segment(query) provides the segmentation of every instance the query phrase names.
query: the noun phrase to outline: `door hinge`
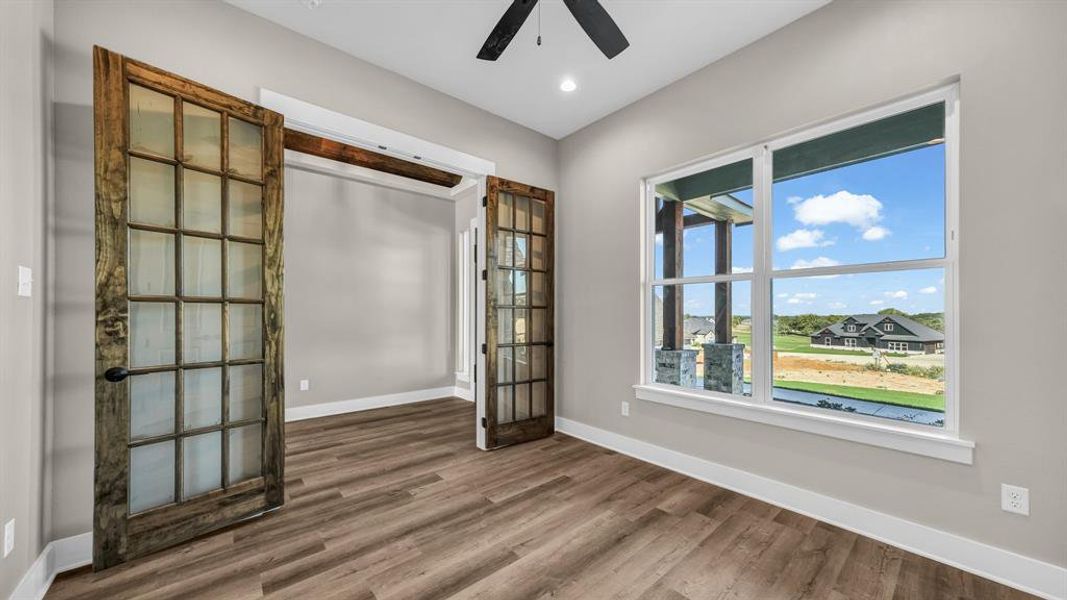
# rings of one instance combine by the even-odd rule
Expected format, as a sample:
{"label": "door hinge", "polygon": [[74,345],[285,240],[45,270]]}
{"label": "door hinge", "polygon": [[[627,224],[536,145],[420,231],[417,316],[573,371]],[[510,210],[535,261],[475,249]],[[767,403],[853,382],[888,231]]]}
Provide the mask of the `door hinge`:
{"label": "door hinge", "polygon": [[481,352],[482,354],[486,354],[487,352],[487,345],[486,343],[482,343],[481,346]]}
{"label": "door hinge", "polygon": [[488,280],[487,279],[487,270],[483,269],[481,273],[481,279],[484,281]]}
{"label": "door hinge", "polygon": [[482,201],[482,205],[483,207],[487,207],[487,196],[483,196]]}
{"label": "door hinge", "polygon": [[487,428],[487,419],[486,417],[482,417],[481,420],[481,424],[482,428]]}

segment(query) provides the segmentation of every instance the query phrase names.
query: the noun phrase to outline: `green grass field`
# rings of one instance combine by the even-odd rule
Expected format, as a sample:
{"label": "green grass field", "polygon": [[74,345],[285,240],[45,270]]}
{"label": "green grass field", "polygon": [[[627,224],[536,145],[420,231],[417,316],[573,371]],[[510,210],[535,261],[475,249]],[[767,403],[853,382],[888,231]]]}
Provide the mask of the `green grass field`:
{"label": "green grass field", "polygon": [[840,385],[774,380],[774,386],[789,389],[825,394],[900,406],[940,411],[944,411],[944,395],[930,395],[901,391]]}

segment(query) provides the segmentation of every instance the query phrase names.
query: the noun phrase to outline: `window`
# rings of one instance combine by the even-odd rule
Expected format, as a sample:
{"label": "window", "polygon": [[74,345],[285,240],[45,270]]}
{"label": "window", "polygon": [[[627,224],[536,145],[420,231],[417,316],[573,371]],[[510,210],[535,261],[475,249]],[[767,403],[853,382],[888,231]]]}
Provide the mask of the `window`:
{"label": "window", "polygon": [[653,212],[654,245],[652,293],[654,382],[742,396],[751,396],[751,284],[754,246],[752,228],[754,218],[752,192],[753,159],[747,158],[656,185]]}
{"label": "window", "polygon": [[[835,423],[880,424],[922,432],[955,432],[958,419],[954,394],[954,321],[957,117],[956,86],[949,86],[917,97],[716,158],[647,180],[643,198],[645,215],[645,339],[639,396],[664,398],[678,388],[688,388],[684,401],[733,401],[710,411],[736,414],[739,406],[761,407],[755,420],[767,419],[767,408],[784,414],[833,415]],[[701,343],[687,343],[702,324],[714,331]],[[835,346],[833,338],[854,333]]]}
{"label": "window", "polygon": [[887,349],[891,352],[909,352],[909,342],[887,342]]}

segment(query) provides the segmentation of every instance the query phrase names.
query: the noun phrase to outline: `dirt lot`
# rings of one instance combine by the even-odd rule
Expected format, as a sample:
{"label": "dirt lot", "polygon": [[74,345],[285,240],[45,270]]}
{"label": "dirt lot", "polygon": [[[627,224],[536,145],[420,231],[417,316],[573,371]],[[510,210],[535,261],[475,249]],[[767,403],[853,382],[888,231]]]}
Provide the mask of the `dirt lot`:
{"label": "dirt lot", "polygon": [[[944,393],[944,385],[942,381],[896,373],[882,372],[865,369],[863,365],[871,362],[870,355],[856,357],[791,353],[776,353],[774,364],[774,379],[802,382],[851,386],[929,394]],[[697,377],[703,377],[703,352],[699,351],[697,358]],[[745,360],[745,376],[747,380],[751,377],[750,355],[746,351]],[[935,363],[923,360],[923,367]]]}
{"label": "dirt lot", "polygon": [[833,360],[835,357],[804,357],[793,354],[784,354],[776,357],[774,365],[774,378],[794,381],[897,390],[926,394],[935,394],[944,391],[944,383],[938,380],[901,374],[868,370],[859,364]]}

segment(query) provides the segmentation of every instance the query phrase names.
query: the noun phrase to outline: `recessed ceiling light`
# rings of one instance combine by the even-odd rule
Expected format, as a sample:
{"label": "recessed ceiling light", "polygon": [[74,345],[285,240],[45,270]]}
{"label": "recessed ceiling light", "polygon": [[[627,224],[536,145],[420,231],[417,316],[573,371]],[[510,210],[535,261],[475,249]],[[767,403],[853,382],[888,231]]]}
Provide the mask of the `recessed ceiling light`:
{"label": "recessed ceiling light", "polygon": [[560,89],[565,92],[571,92],[576,90],[577,86],[574,80],[568,78],[563,80],[560,85]]}

